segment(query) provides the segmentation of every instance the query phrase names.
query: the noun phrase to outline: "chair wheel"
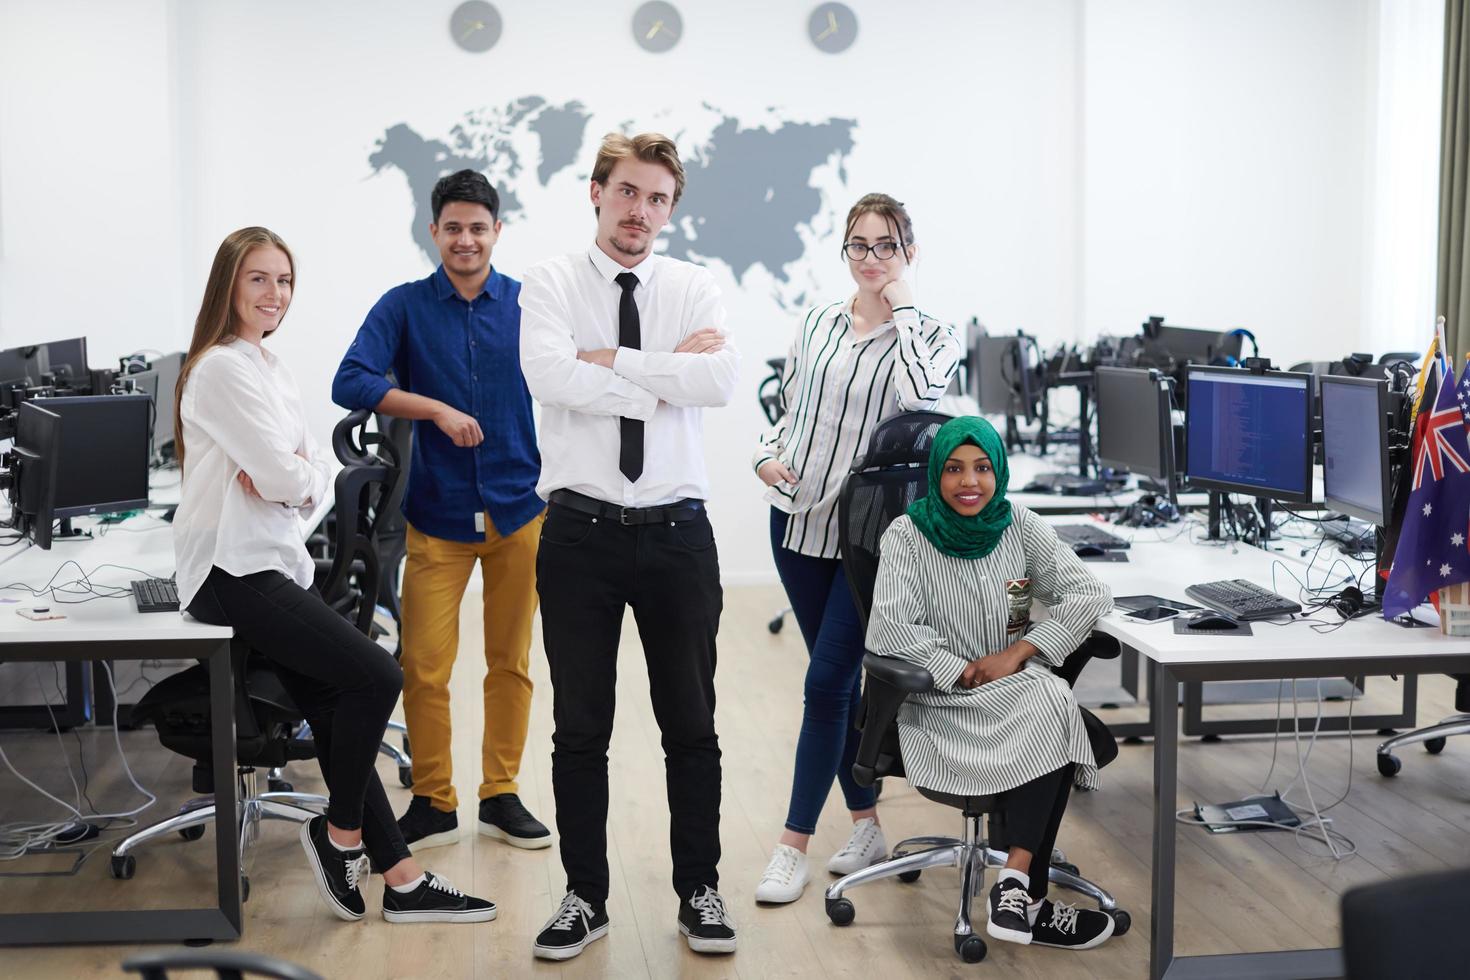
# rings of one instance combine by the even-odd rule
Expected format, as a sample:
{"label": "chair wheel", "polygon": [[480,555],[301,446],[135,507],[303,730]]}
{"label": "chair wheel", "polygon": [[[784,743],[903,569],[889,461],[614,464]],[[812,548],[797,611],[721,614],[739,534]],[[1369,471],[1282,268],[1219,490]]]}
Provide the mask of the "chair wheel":
{"label": "chair wheel", "polygon": [[985,959],[989,949],[983,939],[975,935],[954,937],[955,949],[965,963],[978,963]]}
{"label": "chair wheel", "polygon": [[778,634],[782,631],[784,624],[784,616],[778,616],[767,623],[768,631],[773,635]]}
{"label": "chair wheel", "polygon": [[835,925],[846,926],[852,923],[855,917],[855,908],[851,901],[845,898],[827,899],[825,903],[826,911],[829,918]]}
{"label": "chair wheel", "polygon": [[1077,865],[1069,862],[1053,862],[1052,867],[1080,877],[1080,871]]}
{"label": "chair wheel", "polygon": [[1423,744],[1427,752],[1431,754],[1439,754],[1446,747],[1446,738],[1442,737],[1427,739]]}
{"label": "chair wheel", "polygon": [[180,837],[187,841],[196,841],[202,838],[206,829],[202,824],[189,826],[182,828],[178,831]]}
{"label": "chair wheel", "polygon": [[110,870],[112,878],[123,880],[133,879],[136,868],[136,858],[130,854],[124,855],[113,855],[111,859]]}
{"label": "chair wheel", "polygon": [[1114,936],[1121,936],[1127,933],[1131,927],[1131,916],[1127,911],[1120,909],[1115,909],[1108,913],[1114,919]]}
{"label": "chair wheel", "polygon": [[398,768],[398,781],[403,788],[411,788],[413,785],[412,768],[407,766],[402,766]]}
{"label": "chair wheel", "polygon": [[268,789],[272,792],[278,792],[289,793],[294,791],[294,785],[289,781],[282,779],[268,779]]}
{"label": "chair wheel", "polygon": [[403,753],[411,758],[412,756],[411,746],[409,737],[406,733],[401,736],[401,748]]}
{"label": "chair wheel", "polygon": [[912,883],[919,880],[922,872],[919,870],[908,871],[902,872],[897,876],[900,881],[906,883]]}
{"label": "chair wheel", "polygon": [[250,895],[250,879],[242,875],[240,880],[241,892],[241,900],[242,904],[249,901]]}
{"label": "chair wheel", "polygon": [[1393,777],[1401,770],[1402,764],[1400,760],[1394,756],[1386,753],[1377,754],[1376,760],[1379,773],[1386,777]]}

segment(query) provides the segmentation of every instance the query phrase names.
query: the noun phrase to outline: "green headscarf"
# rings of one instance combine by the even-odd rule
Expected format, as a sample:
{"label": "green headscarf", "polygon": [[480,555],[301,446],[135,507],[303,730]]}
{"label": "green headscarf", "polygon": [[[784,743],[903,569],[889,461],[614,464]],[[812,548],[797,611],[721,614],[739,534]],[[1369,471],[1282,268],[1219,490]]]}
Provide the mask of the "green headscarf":
{"label": "green headscarf", "polygon": [[[1012,520],[1010,503],[1006,498],[1009,473],[1004,442],[990,422],[978,417],[957,417],[940,427],[932,445],[928,465],[928,494],[912,503],[906,512],[917,528],[936,549],[945,554],[966,559],[983,558],[994,549]],[[957,447],[967,442],[976,445],[989,457],[995,478],[995,493],[978,515],[966,516],[956,513],[940,494],[940,483],[944,464]]]}

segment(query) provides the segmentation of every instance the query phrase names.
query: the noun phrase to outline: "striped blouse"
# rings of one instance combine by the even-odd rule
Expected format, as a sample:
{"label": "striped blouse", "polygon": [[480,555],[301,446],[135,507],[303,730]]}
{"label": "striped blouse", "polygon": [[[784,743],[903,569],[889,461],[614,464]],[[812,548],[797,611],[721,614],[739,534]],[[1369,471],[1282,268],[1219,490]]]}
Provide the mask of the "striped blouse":
{"label": "striped blouse", "polygon": [[[898,716],[900,745],[909,782],[953,794],[990,794],[1012,789],[1072,762],[1077,764],[1075,784],[1096,789],[1098,772],[1078,708],[1069,685],[1050,671],[1087,638],[1098,618],[1112,608],[1111,592],[1089,572],[1069,547],[1061,546],[1053,529],[1027,508],[1012,503],[1013,521],[992,553],[978,560],[947,556],[933,547],[906,515],[893,520],[880,542],[880,561],[866,641],[870,651],[923,665],[935,679],[933,691],[908,697]],[[1040,650],[1015,674],[969,689],[954,686],[964,668],[976,658],[999,652],[1022,635]],[[1048,608],[1049,616],[1035,624],[1030,620],[1033,598]]]}
{"label": "striped blouse", "polygon": [[933,409],[948,386],[962,357],[961,343],[953,328],[906,306],[895,309],[893,318],[862,338],[853,334],[850,301],[817,307],[808,312],[788,354],[779,391],[782,417],[762,435],[753,460],[753,469],[775,458],[790,468],[800,480],[795,487],[782,483],[769,488],[764,499],[790,516],[782,546],[806,556],[838,558],[837,501],[841,485],[853,462],[866,450],[871,433],[880,421],[900,412]]}

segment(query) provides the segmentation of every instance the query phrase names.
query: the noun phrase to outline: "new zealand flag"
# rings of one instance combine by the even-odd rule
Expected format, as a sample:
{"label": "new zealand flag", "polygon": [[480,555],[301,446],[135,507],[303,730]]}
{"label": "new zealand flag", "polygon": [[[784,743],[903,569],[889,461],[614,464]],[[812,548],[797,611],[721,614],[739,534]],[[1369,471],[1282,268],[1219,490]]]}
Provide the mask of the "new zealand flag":
{"label": "new zealand flag", "polygon": [[1439,588],[1470,580],[1470,546],[1466,546],[1470,528],[1470,446],[1467,442],[1466,417],[1459,402],[1466,389],[1456,384],[1452,363],[1445,363],[1443,381],[1439,384],[1432,410],[1421,409],[1415,428],[1412,450],[1412,486],[1383,599],[1383,615],[1390,618],[1412,610]]}

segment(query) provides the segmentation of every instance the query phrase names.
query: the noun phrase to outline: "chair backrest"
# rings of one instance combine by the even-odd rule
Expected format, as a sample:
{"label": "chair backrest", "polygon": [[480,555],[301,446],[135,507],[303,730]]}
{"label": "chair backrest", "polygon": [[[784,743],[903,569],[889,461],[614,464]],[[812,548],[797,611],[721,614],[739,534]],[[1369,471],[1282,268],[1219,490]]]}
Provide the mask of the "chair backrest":
{"label": "chair backrest", "polygon": [[758,388],[758,399],[763,412],[769,423],[773,425],[781,418],[783,413],[780,401],[780,391],[786,360],[785,358],[773,358],[766,361],[772,373],[763,379]]}
{"label": "chair backrest", "polygon": [[378,602],[390,611],[397,622],[401,619],[399,597],[399,569],[406,552],[407,522],[402,510],[402,503],[411,468],[413,429],[411,420],[377,414],[378,431],[385,435],[399,462],[401,476],[395,489],[384,505],[384,513],[378,526],[377,541],[381,572],[378,591]]}
{"label": "chair backrest", "polygon": [[888,525],[917,499],[927,494],[927,462],[936,431],[952,417],[937,412],[914,412],[894,416],[880,423],[870,438],[868,452],[855,463],[839,494],[839,544],[843,569],[865,630],[879,563],[879,542]]}
{"label": "chair backrest", "polygon": [[1346,980],[1388,977],[1436,977],[1463,976],[1470,959],[1470,931],[1466,931],[1466,912],[1470,905],[1470,870],[1462,869],[1401,878],[1355,888],[1345,893],[1341,900],[1343,950]]}
{"label": "chair backrest", "polygon": [[331,567],[318,586],[327,604],[351,620],[362,633],[369,634],[377,601],[381,567],[377,544],[380,527],[391,511],[389,506],[402,480],[402,469],[395,445],[381,433],[369,432],[366,427],[372,413],[362,410],[348,414],[334,429],[332,443],[339,460],[345,465],[335,480],[335,516]]}

